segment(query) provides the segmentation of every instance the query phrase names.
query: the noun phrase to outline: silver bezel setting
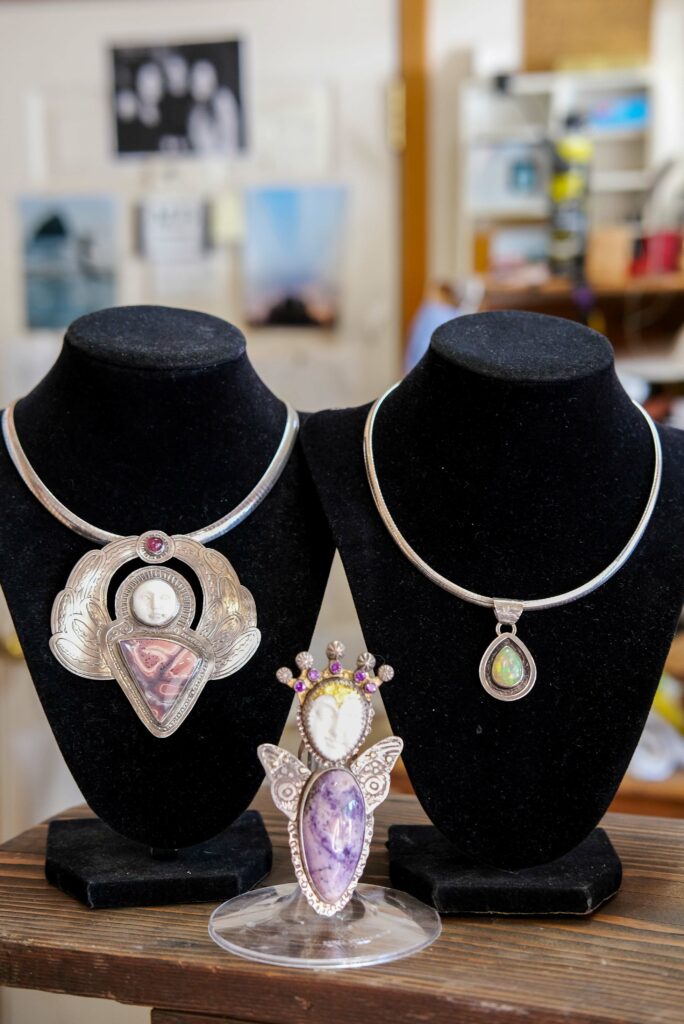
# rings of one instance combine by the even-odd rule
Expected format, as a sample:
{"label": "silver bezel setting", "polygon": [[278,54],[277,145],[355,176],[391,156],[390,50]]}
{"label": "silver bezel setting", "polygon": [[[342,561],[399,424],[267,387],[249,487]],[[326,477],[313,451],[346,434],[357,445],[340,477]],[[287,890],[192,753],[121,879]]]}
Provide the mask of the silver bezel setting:
{"label": "silver bezel setting", "polygon": [[[389,681],[395,675],[390,665],[386,665],[382,674],[374,675],[375,658],[367,652],[359,655],[356,670],[344,669],[341,661],[345,646],[336,640],[327,646],[328,666],[320,672],[313,668],[313,659],[308,651],[300,652],[295,660],[302,673],[297,679],[286,666],[277,670],[276,676],[279,682],[293,689],[299,698],[297,723],[303,746],[313,762],[308,766],[284,748],[266,743],[259,746],[257,752],[268,778],[274,803],[289,818],[288,833],[292,860],[297,879],[304,896],[315,911],[324,916],[331,916],[339,912],[348,903],[364,870],[370,848],[374,824],[373,812],[389,794],[391,772],[403,748],[403,741],[397,736],[386,737],[364,751],[359,752],[370,731],[373,716],[372,695],[384,681]],[[359,858],[347,887],[334,903],[329,903],[320,897],[310,876],[303,851],[305,847],[302,833],[304,808],[313,783],[331,770],[343,770],[352,776],[361,796],[365,817],[364,831]],[[308,734],[303,712],[308,699],[329,682],[337,682],[357,692],[365,700],[367,711],[362,737],[338,761],[324,759]]]}
{"label": "silver bezel setting", "polygon": [[[367,862],[374,828],[374,814],[368,810],[362,787],[358,779],[347,767],[338,764],[327,766],[313,772],[307,781],[300,795],[296,818],[288,823],[288,834],[292,860],[298,883],[308,902],[317,913],[323,916],[331,916],[342,910],[352,897]],[[319,896],[309,875],[303,850],[302,834],[303,812],[308,795],[315,781],[331,770],[344,770],[351,776],[361,796],[365,812],[364,837],[359,858],[353,875],[346,889],[334,903],[328,903]]]}
{"label": "silver bezel setting", "polygon": [[[508,702],[518,700],[527,695],[534,686],[537,675],[536,663],[529,650],[522,640],[513,631],[499,633],[486,649],[482,657],[479,668],[480,680],[484,688],[490,695],[499,700]],[[491,674],[491,666],[499,650],[507,644],[517,650],[523,662],[524,672],[523,679],[514,687],[506,688],[498,686],[493,680]]]}
{"label": "silver bezel setting", "polygon": [[[171,626],[155,629],[131,627],[130,620],[114,622],[105,634],[106,660],[113,674],[141,721],[153,735],[159,738],[167,737],[176,731],[192,709],[213,672],[214,660],[210,645],[196,634],[175,631]],[[145,639],[167,640],[175,642],[192,651],[200,660],[198,667],[182,694],[170,708],[165,717],[159,720],[153,715],[126,663],[120,651],[119,640],[136,638]]]}
{"label": "silver bezel setting", "polygon": [[[136,553],[141,560],[153,564],[160,564],[167,561],[173,557],[175,553],[175,546],[174,539],[160,530],[150,530],[140,535],[137,539]],[[162,549],[158,552],[149,551],[146,546],[147,542],[150,538],[158,538],[162,543]]]}
{"label": "silver bezel setting", "polygon": [[[221,679],[233,674],[246,664],[259,646],[261,634],[256,627],[256,610],[251,593],[243,586],[229,561],[220,553],[185,535],[167,536],[160,531],[148,531],[144,534],[120,539],[88,552],[77,562],[69,576],[65,589],[56,596],[52,609],[50,649],[60,664],[75,675],[92,679],[116,679],[143,724],[157,738],[166,738],[184,722],[209,678]],[[132,637],[169,639],[182,644],[203,660],[200,670],[179,699],[179,703],[161,723],[154,718],[119,653],[117,640]],[[152,628],[137,622],[129,605],[133,590],[144,579],[166,579],[179,595],[180,611],[169,624]],[[150,535],[159,536],[166,542],[157,559],[146,558],[147,565],[133,571],[118,588],[115,599],[116,620],[112,621],[108,611],[108,591],[113,575],[126,563],[141,556],[145,538]],[[195,611],[195,598],[189,582],[179,572],[154,563],[167,560],[172,556],[187,564],[197,576],[202,594],[202,613],[195,629],[190,628]]]}
{"label": "silver bezel setting", "polygon": [[[370,700],[359,692],[359,687],[353,682],[353,673],[347,670],[334,675],[328,670],[323,670],[320,680],[310,689],[306,691],[297,709],[297,725],[306,749],[325,769],[344,766],[347,761],[358,753],[370,732],[375,712]],[[365,706],[365,723],[360,737],[356,744],[338,760],[334,761],[327,759],[315,745],[307,727],[304,716],[308,701],[325,685],[332,681],[338,681],[349,687],[350,691],[356,691]]]}

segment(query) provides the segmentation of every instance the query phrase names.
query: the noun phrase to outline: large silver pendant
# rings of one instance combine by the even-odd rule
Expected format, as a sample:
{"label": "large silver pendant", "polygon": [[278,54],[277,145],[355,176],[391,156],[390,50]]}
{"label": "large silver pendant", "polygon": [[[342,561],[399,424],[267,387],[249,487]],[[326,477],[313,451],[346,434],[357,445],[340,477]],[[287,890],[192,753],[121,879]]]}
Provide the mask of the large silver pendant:
{"label": "large silver pendant", "polygon": [[[185,535],[169,536],[161,531],[149,531],[139,536],[124,537],[83,555],[70,574],[65,589],[58,594],[52,608],[50,648],[59,662],[75,675],[92,679],[116,679],[142,723],[158,738],[170,736],[185,721],[209,679],[222,679],[240,670],[253,655],[260,643],[254,600],[224,556]],[[194,630],[195,598],[191,585],[180,573],[163,564],[174,558],[190,566],[200,583],[203,604],[199,620]],[[127,562],[138,558],[146,565],[131,572],[117,588],[114,620],[108,613],[108,592],[113,575]]]}
{"label": "large silver pendant", "polygon": [[[517,635],[517,622],[523,610],[521,605],[511,602],[495,602],[495,613],[497,618],[496,637],[489,645],[482,656],[479,671],[481,683],[486,691],[498,700],[509,701],[517,700],[527,695],[535,684],[537,673],[536,664],[528,648]],[[511,628],[505,630],[505,625]]]}
{"label": "large silver pendant", "polygon": [[296,721],[309,756],[307,765],[286,749],[265,743],[258,747],[258,754],[270,783],[274,803],[288,817],[288,834],[293,865],[300,888],[311,907],[321,916],[331,916],[344,908],[351,898],[368,859],[374,824],[373,813],[389,793],[390,773],[404,746],[400,737],[390,736],[358,754],[371,728],[373,713],[371,694],[394,674],[390,666],[384,665],[374,674],[375,659],[367,652],[358,657],[356,671],[342,668],[343,645],[335,641],[327,647],[329,665],[320,671],[314,668],[311,653],[301,651],[296,660],[301,673],[297,679],[288,668],[278,669],[277,678],[296,692],[300,702]]}

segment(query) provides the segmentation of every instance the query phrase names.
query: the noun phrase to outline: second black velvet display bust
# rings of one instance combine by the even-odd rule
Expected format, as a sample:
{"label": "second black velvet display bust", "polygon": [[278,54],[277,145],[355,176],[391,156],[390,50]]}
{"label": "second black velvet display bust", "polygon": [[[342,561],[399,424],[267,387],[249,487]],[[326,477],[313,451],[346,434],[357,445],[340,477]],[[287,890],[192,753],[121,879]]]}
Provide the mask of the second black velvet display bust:
{"label": "second black velvet display bust", "polygon": [[[236,674],[209,680],[188,717],[173,734],[160,739],[145,728],[114,679],[81,678],[60,665],[49,649],[51,606],[78,559],[95,545],[58,522],[27,489],[2,445],[0,453],[0,550],[1,582],[35,686],[67,764],[91,808],[121,835],[157,848],[171,849],[199,843],[226,829],[249,804],[263,777],[255,750],[261,742],[278,742],[290,707],[290,693],[273,691],[273,672],[283,653],[312,634],[333,556],[330,534],[317,501],[301,500],[312,484],[298,443],[274,488],[244,521],[210,545],[229,560],[256,603],[261,642],[253,657]],[[243,335],[233,326],[208,315],[155,307],[132,307],[104,311],[77,320],[69,329],[58,362],[39,385],[15,406],[17,437],[40,478],[71,511],[95,526],[126,537],[152,530],[185,535],[218,520],[241,501],[263,475],[281,441],[287,414],[283,403],[270,392],[248,362]],[[193,589],[200,608],[199,580],[179,566]],[[111,592],[122,582],[121,572],[112,579]]]}
{"label": "second black velvet display bust", "polygon": [[[383,694],[393,731],[404,738],[404,761],[418,797],[433,822],[471,863],[516,869],[549,862],[577,847],[599,822],[623,776],[647,716],[684,598],[684,438],[678,430],[660,428],[664,460],[661,490],[648,529],[630,559],[611,580],[580,601],[523,615],[524,639],[537,660],[537,682],[527,695],[513,703],[494,699],[480,684],[478,665],[497,625],[492,611],[456,598],[426,579],[397,547],[374,505],[364,467],[363,438],[367,407],[313,415],[303,431],[304,449],[342,557],[368,647],[391,659],[398,673],[391,692]],[[424,359],[380,407],[375,427],[375,464],[389,510],[408,543],[440,574],[480,594],[522,599],[543,598],[580,586],[607,567],[633,533],[647,502],[654,474],[654,450],[649,428],[615,377],[611,347],[603,336],[569,321],[527,313],[487,313],[455,319],[438,330]]]}

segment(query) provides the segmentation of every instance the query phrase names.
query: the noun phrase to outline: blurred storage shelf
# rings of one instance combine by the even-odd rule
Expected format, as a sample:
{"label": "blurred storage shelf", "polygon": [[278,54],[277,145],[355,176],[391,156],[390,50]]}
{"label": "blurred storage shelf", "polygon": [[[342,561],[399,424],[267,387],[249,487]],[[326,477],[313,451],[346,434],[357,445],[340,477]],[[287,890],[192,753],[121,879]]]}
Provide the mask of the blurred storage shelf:
{"label": "blurred storage shelf", "polygon": [[[520,305],[546,299],[553,301],[559,298],[572,297],[573,286],[566,278],[550,277],[542,284],[535,286],[522,286],[512,281],[508,284],[504,278],[489,276],[486,282],[485,303],[497,303],[503,301]],[[669,274],[635,276],[613,281],[589,281],[590,286],[596,296],[632,296],[661,294],[684,295],[684,273],[667,273]]]}
{"label": "blurred storage shelf", "polygon": [[658,79],[647,67],[628,69],[520,74],[504,78],[473,78],[462,82],[458,108],[458,152],[460,167],[454,177],[457,219],[454,247],[455,272],[464,276],[478,269],[477,240],[485,231],[498,231],[503,223],[548,220],[550,211],[548,196],[551,171],[551,141],[563,135],[570,114],[586,119],[579,133],[590,137],[594,145],[588,210],[590,226],[633,223],[639,219],[645,194],[652,185],[655,147],[653,135],[657,127]]}
{"label": "blurred storage shelf", "polygon": [[[619,355],[649,355],[667,353],[684,320],[684,273],[669,273],[655,276],[628,277],[614,280],[590,281],[595,307],[601,318],[599,329],[609,337]],[[482,308],[486,310],[521,309],[583,321],[586,313],[578,306],[571,282],[561,278],[549,278],[542,284],[531,286],[492,276],[487,278]]]}

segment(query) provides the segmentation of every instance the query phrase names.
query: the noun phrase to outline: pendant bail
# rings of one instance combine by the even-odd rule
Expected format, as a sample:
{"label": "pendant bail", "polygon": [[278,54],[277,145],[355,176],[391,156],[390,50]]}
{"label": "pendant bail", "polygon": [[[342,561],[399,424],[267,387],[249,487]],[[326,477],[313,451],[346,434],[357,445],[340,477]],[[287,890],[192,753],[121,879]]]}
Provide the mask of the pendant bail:
{"label": "pendant bail", "polygon": [[520,617],[524,609],[521,603],[509,601],[500,601],[494,600],[494,609],[496,617],[499,623],[514,625]]}

